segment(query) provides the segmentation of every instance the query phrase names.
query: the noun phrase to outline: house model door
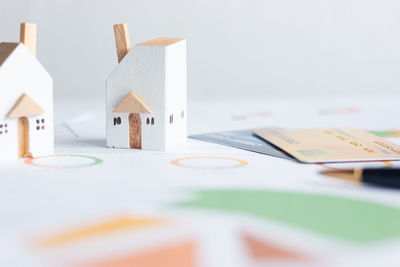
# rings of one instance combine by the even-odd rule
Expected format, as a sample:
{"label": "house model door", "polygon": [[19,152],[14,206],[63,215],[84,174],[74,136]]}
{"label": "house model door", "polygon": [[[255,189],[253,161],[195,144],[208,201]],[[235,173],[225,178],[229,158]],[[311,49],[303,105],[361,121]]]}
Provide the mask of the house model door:
{"label": "house model door", "polygon": [[129,116],[129,142],[130,148],[134,148],[141,149],[141,121],[140,117],[138,113],[130,113]]}
{"label": "house model door", "polygon": [[28,157],[30,156],[29,149],[29,123],[27,118],[26,117],[22,117],[18,119],[18,130],[18,156],[21,157]]}

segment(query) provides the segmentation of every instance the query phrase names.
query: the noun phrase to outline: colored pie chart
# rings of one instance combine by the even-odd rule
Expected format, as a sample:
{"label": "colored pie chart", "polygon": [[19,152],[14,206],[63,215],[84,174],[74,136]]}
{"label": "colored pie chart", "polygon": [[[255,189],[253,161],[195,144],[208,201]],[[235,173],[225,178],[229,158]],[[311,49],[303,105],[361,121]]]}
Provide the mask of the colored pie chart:
{"label": "colored pie chart", "polygon": [[380,241],[387,239],[400,238],[400,209],[395,207],[365,200],[302,192],[249,190],[204,190],[196,193],[195,198],[186,202],[178,203],[176,207],[195,208],[205,210],[218,210],[223,212],[257,217],[264,220],[275,221],[287,226],[330,237],[358,243],[368,243]]}

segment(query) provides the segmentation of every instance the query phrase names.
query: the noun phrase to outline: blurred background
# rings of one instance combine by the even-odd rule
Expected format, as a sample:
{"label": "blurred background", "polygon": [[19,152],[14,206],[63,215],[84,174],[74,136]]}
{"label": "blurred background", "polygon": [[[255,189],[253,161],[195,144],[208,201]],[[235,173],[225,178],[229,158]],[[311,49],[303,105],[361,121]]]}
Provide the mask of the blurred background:
{"label": "blurred background", "polygon": [[38,41],[37,56],[53,77],[55,98],[83,97],[89,99],[104,99],[105,79],[117,64],[112,24],[128,22],[132,42],[136,43],[158,37],[183,37],[188,39],[188,99],[207,98],[223,99],[228,97],[273,96],[293,97],[314,95],[379,94],[397,94],[400,90],[400,2],[393,0],[278,0],[208,0],[196,1],[172,0],[166,1],[156,0],[1,0],[0,5],[0,41],[19,41],[19,23],[24,21],[38,23]]}

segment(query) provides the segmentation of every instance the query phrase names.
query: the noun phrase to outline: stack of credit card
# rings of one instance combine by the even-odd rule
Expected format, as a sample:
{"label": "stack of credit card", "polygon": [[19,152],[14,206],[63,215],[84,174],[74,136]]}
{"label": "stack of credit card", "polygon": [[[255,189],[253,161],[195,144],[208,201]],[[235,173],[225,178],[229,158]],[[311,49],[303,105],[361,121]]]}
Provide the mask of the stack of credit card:
{"label": "stack of credit card", "polygon": [[196,135],[190,137],[192,138],[247,150],[285,159],[294,160],[305,163],[349,162],[370,161],[395,160],[400,160],[400,146],[364,130],[356,129],[326,128],[308,129],[263,128],[265,129],[231,131]]}

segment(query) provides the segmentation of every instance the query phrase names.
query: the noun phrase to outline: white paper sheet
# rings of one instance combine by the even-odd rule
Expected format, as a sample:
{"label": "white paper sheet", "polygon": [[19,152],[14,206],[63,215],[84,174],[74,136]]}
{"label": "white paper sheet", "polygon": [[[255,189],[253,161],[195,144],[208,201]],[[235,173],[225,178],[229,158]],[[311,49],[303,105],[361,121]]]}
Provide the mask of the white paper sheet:
{"label": "white paper sheet", "polygon": [[[31,164],[25,163],[25,159],[0,163],[0,210],[1,214],[0,243],[0,266],[50,266],[71,265],[97,261],[131,253],[138,254],[173,243],[189,240],[195,244],[195,266],[377,266],[397,266],[400,261],[400,235],[380,241],[358,244],[320,234],[300,227],[243,213],[191,208],[177,208],[174,204],[193,199],[199,190],[243,189],[254,190],[303,192],[370,201],[400,209],[400,193],[396,190],[376,188],[322,176],[318,173],[330,166],[303,164],[223,146],[189,139],[186,144],[166,152],[110,149],[105,148],[105,136],[104,107],[101,103],[86,103],[68,100],[56,103],[55,139],[57,156],[32,160]],[[272,126],[300,128],[315,127],[356,127],[368,130],[400,129],[400,125],[395,114],[399,114],[398,99],[388,97],[364,99],[357,98],[278,100],[263,100],[259,99],[189,102],[188,114],[189,134]],[[160,218],[169,222],[153,228],[133,227],[72,239],[44,248],[34,248],[36,244],[45,237],[64,234],[72,229],[96,224],[122,216],[136,218]],[[243,242],[242,232],[250,233],[260,239],[307,256],[307,260],[268,257],[260,260],[252,254]],[[340,168],[355,165],[335,164],[330,167]],[[395,137],[391,141],[399,142]]]}

